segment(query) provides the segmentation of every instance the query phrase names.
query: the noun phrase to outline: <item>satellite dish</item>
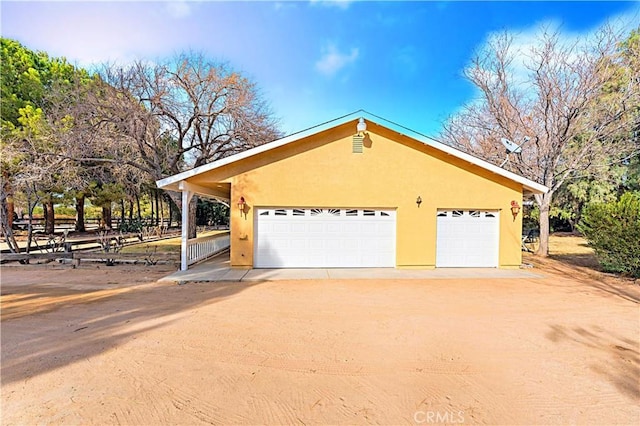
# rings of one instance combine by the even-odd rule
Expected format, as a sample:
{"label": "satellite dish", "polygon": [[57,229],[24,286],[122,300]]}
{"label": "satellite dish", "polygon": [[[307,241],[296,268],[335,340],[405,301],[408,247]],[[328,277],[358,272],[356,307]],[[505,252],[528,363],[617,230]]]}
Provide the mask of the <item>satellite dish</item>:
{"label": "satellite dish", "polygon": [[513,153],[520,154],[522,151],[522,146],[530,140],[529,136],[525,136],[523,143],[519,145],[505,138],[500,139],[501,143],[503,144],[507,151],[507,155],[505,159],[499,167],[504,167],[509,161],[509,155]]}
{"label": "satellite dish", "polygon": [[[520,146],[509,140],[505,138],[501,138],[500,140],[503,145],[504,145],[508,152],[509,153],[521,153],[522,151],[521,144]],[[528,141],[529,137],[525,138],[525,142]]]}

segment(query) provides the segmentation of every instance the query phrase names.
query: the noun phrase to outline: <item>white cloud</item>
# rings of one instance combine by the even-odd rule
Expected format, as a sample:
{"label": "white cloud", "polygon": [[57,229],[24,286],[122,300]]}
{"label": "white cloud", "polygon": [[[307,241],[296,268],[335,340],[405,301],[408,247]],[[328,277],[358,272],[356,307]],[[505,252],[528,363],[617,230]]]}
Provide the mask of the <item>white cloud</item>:
{"label": "white cloud", "polygon": [[310,4],[312,5],[316,5],[328,7],[335,7],[340,9],[345,10],[349,7],[352,2],[352,0],[310,0]]}
{"label": "white cloud", "polygon": [[284,0],[286,1],[278,1],[274,3],[273,2],[273,6],[274,10],[279,11],[284,10],[293,9],[297,8],[297,3],[293,1],[288,1]]}
{"label": "white cloud", "polygon": [[359,48],[353,48],[347,53],[340,52],[336,46],[332,44],[330,44],[322,49],[322,57],[315,63],[316,70],[327,76],[332,76],[345,67],[355,62],[359,55]]}
{"label": "white cloud", "polygon": [[[570,62],[578,57],[578,52],[570,47],[575,46],[579,49],[585,42],[596,37],[605,24],[609,25],[617,33],[624,35],[637,26],[638,19],[640,15],[640,6],[630,11],[622,14],[604,19],[596,25],[581,32],[566,30],[562,22],[555,20],[548,20],[536,23],[524,29],[513,29],[508,31],[512,38],[510,50],[513,56],[513,61],[511,65],[511,74],[515,83],[524,84],[530,80],[532,63],[532,53],[540,48],[542,36],[546,34],[557,36],[559,46],[566,48],[571,52],[571,56],[563,58]],[[500,37],[504,32],[489,33],[484,43],[480,46],[478,51],[482,51],[493,41]]]}
{"label": "white cloud", "polygon": [[186,17],[191,14],[191,7],[187,1],[181,0],[170,1],[172,0],[166,2],[165,8],[169,15],[173,17],[178,19]]}

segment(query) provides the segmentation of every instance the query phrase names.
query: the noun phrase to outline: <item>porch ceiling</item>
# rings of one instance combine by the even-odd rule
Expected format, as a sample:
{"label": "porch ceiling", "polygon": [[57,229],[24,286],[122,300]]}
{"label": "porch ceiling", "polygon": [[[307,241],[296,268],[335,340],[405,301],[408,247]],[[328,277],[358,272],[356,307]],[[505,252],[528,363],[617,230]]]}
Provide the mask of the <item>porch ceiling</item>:
{"label": "porch ceiling", "polygon": [[175,185],[169,185],[163,188],[178,191],[189,191],[201,196],[213,198],[227,202],[230,200],[231,184],[222,182],[204,182],[192,183],[188,180],[178,181]]}

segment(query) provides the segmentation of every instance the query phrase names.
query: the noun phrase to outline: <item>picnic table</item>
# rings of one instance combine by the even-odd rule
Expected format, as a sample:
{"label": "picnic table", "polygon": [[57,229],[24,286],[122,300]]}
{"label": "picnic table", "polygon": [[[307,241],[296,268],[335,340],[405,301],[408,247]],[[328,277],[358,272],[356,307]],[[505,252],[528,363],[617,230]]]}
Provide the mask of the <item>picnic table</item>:
{"label": "picnic table", "polygon": [[521,244],[522,250],[528,252],[533,253],[535,248],[535,244],[539,241],[539,229],[531,229],[522,233],[522,239]]}

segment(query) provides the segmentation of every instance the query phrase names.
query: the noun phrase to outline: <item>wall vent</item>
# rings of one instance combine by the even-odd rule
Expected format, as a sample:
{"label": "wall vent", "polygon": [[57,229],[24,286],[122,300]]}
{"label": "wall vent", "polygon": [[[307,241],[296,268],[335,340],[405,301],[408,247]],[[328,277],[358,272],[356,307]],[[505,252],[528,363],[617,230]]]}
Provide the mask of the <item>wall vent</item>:
{"label": "wall vent", "polygon": [[353,136],[353,148],[352,152],[355,153],[363,153],[363,147],[364,135],[360,135],[358,134]]}

